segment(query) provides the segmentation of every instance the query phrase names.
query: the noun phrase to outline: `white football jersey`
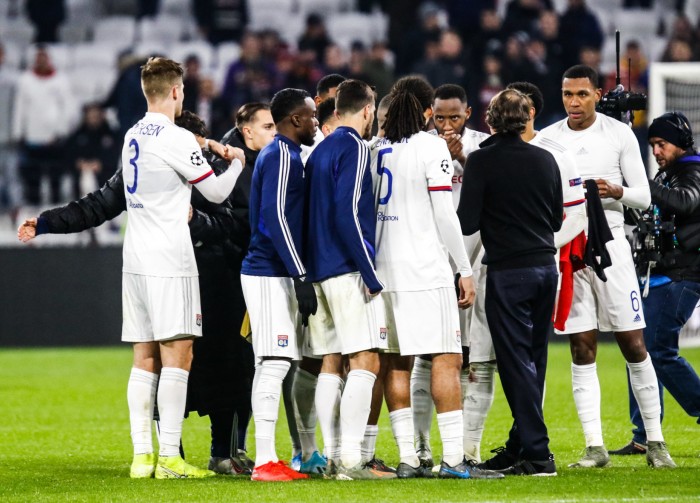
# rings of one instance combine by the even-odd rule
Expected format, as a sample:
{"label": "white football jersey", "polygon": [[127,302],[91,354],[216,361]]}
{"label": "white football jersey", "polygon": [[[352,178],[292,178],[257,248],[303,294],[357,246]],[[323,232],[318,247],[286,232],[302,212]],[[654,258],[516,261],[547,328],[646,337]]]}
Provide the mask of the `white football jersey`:
{"label": "white football jersey", "polygon": [[[647,176],[641,156],[639,145],[631,129],[627,125],[597,112],[595,122],[585,130],[579,131],[572,130],[564,119],[540,131],[538,137],[548,138],[566,147],[574,157],[582,180],[601,178],[622,186],[624,181],[627,187],[649,190]],[[622,228],[624,222],[622,201],[603,197],[602,202],[610,229]]]}
{"label": "white football jersey", "polygon": [[382,140],[373,145],[372,162],[373,186],[377,203],[376,256],[375,260],[377,273],[385,285],[385,291],[417,291],[453,286],[453,276],[447,250],[440,238],[434,217],[429,191],[451,191],[454,168],[450,159],[450,153],[444,140],[426,132],[420,132],[407,139],[392,144],[387,140]]}
{"label": "white football jersey", "polygon": [[198,275],[188,223],[192,185],[214,174],[201,152],[201,148],[192,133],[175,125],[163,114],[150,112],[126,133],[122,153],[123,176],[128,218],[123,250],[123,271],[128,273],[164,277],[190,277]]}
{"label": "white football jersey", "polygon": [[582,180],[574,156],[564,146],[557,142],[538,133],[529,143],[544,149],[551,153],[558,165],[561,176],[564,208],[580,204],[585,203],[585,197]]}

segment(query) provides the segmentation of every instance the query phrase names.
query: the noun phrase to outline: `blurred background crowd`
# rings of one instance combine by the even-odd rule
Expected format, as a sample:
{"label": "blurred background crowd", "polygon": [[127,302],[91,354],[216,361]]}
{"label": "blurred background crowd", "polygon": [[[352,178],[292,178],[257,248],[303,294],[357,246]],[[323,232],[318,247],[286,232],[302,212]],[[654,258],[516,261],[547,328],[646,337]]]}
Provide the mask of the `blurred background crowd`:
{"label": "blurred background crowd", "polygon": [[[314,96],[317,82],[324,74],[337,73],[371,83],[382,98],[397,77],[414,72],[425,76],[433,86],[454,82],[466,88],[473,113],[469,127],[487,132],[482,113],[492,97],[511,81],[528,80],[542,88],[546,105],[537,125],[542,128],[564,116],[560,98],[560,79],[565,68],[580,62],[598,69],[605,78],[604,91],[614,87],[615,53],[614,30],[622,30],[622,83],[636,92],[647,92],[649,62],[691,62],[700,60],[700,0],[173,0],[0,0],[0,229],[0,236],[12,236],[22,208],[53,205],[81,196],[102,184],[117,170],[124,132],[144,115],[146,107],[140,88],[140,66],[150,54],[164,55],[182,62],[185,69],[185,108],[202,116],[216,140],[233,126],[233,116],[240,105],[253,101],[268,101],[277,90],[287,87],[305,88]],[[646,117],[640,113],[634,125],[643,139]]]}

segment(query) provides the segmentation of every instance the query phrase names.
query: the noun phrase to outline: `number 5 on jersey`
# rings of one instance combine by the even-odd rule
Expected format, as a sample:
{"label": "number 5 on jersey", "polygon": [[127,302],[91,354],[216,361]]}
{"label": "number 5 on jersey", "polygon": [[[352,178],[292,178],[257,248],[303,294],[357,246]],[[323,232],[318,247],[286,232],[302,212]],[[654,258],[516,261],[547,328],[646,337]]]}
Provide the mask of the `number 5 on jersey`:
{"label": "number 5 on jersey", "polygon": [[384,166],[384,156],[392,153],[393,149],[389,147],[380,150],[377,159],[377,173],[380,177],[387,176],[387,191],[385,196],[381,198],[381,188],[383,185],[383,177],[380,181],[379,204],[383,205],[387,204],[392,194],[393,176],[390,170]]}
{"label": "number 5 on jersey", "polygon": [[134,174],[133,185],[129,186],[127,183],[127,190],[130,194],[134,194],[137,190],[138,176],[138,167],[136,163],[139,157],[139,147],[138,143],[135,139],[131,139],[128,146],[134,148],[134,155],[130,158],[129,163],[134,169]]}

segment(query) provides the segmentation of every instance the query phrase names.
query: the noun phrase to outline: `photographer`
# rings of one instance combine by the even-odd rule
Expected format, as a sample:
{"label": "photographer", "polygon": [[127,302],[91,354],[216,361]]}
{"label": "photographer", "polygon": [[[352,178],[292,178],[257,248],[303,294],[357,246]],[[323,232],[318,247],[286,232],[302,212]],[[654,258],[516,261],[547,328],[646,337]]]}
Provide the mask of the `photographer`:
{"label": "photographer", "polygon": [[[679,333],[692,314],[700,297],[700,157],[695,150],[692,132],[688,120],[682,113],[665,113],[653,121],[648,131],[648,140],[659,167],[658,175],[650,183],[652,202],[652,214],[658,212],[661,222],[675,222],[675,226],[661,226],[660,249],[648,250],[661,255],[657,263],[652,262],[649,293],[642,301],[647,324],[644,330],[644,339],[659,380],[660,399],[665,386],[689,416],[700,417],[700,379],[694,369],[679,353]],[[646,433],[639,408],[634,396],[630,393],[630,416],[635,427],[632,441],[624,447],[610,453],[621,455],[646,453]],[[643,254],[637,259],[645,260]]]}

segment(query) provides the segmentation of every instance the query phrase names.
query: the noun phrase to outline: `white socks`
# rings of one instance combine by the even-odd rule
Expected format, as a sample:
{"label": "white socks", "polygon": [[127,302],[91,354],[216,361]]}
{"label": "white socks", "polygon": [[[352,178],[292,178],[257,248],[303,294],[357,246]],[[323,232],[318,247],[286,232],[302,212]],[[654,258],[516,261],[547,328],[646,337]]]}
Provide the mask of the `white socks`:
{"label": "white socks", "polygon": [[485,421],[494,399],[494,376],[496,367],[496,363],[471,363],[475,382],[469,382],[469,369],[463,369],[461,377],[463,395],[464,447],[464,453],[467,458],[480,462],[480,444],[483,434]]}
{"label": "white socks", "polygon": [[160,419],[160,434],[159,438],[160,446],[159,456],[179,456],[179,452],[187,395],[187,387],[189,372],[180,368],[162,367],[157,395],[158,407]]}
{"label": "white socks", "polygon": [[661,411],[657,377],[648,353],[646,358],[643,362],[637,363],[627,363],[632,391],[637,401],[647,437],[647,441],[664,441],[661,429],[660,416]]}
{"label": "white socks", "polygon": [[375,455],[376,443],[379,429],[378,425],[367,425],[365,431],[361,449],[362,458],[361,462],[364,464],[372,460]]}
{"label": "white socks", "polygon": [[255,425],[256,453],[255,467],[261,466],[271,461],[278,462],[275,447],[275,428],[278,415],[282,384],[291,364],[286,360],[263,360],[261,364],[256,367],[256,374],[254,379],[251,399]]}
{"label": "white socks", "polygon": [[411,404],[413,412],[413,420],[415,432],[415,444],[416,450],[420,452],[421,456],[432,457],[430,442],[430,432],[433,416],[433,402],[431,392],[431,376],[432,362],[418,357],[415,360],[410,380],[411,394]]}
{"label": "white socks", "polygon": [[600,404],[601,398],[599,382],[596,369],[596,363],[584,365],[577,365],[572,363],[572,383],[574,400],[578,414],[583,430],[587,447],[594,446],[603,446],[602,428],[601,419]]}
{"label": "white socks", "polygon": [[324,442],[324,451],[327,458],[337,463],[340,461],[340,411],[341,395],[344,383],[340,377],[334,374],[325,373],[321,373],[318,377],[315,396],[315,401],[317,417],[321,430]]}
{"label": "white socks", "polygon": [[295,416],[302,450],[302,460],[307,461],[312,454],[318,450],[316,442],[316,433],[317,417],[315,405],[315,392],[317,381],[317,377],[301,368],[297,368],[295,376],[292,395],[293,399]]}
{"label": "white socks", "polygon": [[156,391],[159,375],[136,368],[132,368],[127,387],[127,398],[130,418],[131,434],[134,450],[134,455],[153,453],[151,422],[153,418]]}
{"label": "white socks", "polygon": [[414,421],[411,407],[392,411],[389,415],[394,436],[399,450],[400,462],[405,463],[415,468],[419,466],[419,462],[414,443]]}
{"label": "white socks", "polygon": [[340,409],[341,431],[341,461],[344,467],[351,468],[361,463],[361,447],[371,407],[372,391],[376,378],[375,374],[367,370],[356,369],[349,372],[344,390],[342,394]]}
{"label": "white socks", "polygon": [[437,414],[437,422],[441,437],[443,448],[443,456],[442,460],[450,466],[455,466],[461,463],[464,457],[463,442],[463,415],[462,410],[456,410]]}

